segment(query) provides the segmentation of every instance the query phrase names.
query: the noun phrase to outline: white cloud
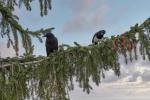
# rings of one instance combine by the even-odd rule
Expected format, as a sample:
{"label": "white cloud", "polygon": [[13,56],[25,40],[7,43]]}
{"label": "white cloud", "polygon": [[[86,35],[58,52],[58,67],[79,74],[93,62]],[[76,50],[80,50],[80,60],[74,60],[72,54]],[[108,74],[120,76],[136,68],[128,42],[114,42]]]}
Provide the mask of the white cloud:
{"label": "white cloud", "polygon": [[79,32],[95,29],[95,28],[100,26],[103,25],[103,22],[109,9],[109,7],[106,3],[102,1],[84,0],[82,2],[79,0],[77,0],[73,2],[66,0],[66,6],[67,4],[72,7],[69,8],[72,10],[73,15],[74,16],[69,19],[68,20],[64,25],[63,29],[63,33],[70,32],[76,32],[80,31]]}

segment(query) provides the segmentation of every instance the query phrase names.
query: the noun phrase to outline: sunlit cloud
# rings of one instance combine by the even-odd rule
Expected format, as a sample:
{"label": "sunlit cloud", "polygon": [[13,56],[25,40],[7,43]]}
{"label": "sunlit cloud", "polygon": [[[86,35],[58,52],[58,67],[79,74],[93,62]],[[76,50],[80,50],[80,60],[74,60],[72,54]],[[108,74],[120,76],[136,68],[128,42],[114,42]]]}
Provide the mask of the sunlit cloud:
{"label": "sunlit cloud", "polygon": [[[73,2],[69,2],[68,0],[64,0],[67,2],[68,1],[68,5],[73,7],[70,7],[71,11],[72,9],[73,16],[68,19],[68,20],[64,25],[63,29],[63,33],[70,32],[80,32],[84,31],[91,30],[96,27],[102,25],[109,10],[109,6],[105,3],[101,1],[102,2],[98,1],[97,2],[94,0],[83,0],[82,2],[79,0]],[[66,6],[67,4],[67,3],[65,4]],[[96,4],[98,3],[99,5]]]}

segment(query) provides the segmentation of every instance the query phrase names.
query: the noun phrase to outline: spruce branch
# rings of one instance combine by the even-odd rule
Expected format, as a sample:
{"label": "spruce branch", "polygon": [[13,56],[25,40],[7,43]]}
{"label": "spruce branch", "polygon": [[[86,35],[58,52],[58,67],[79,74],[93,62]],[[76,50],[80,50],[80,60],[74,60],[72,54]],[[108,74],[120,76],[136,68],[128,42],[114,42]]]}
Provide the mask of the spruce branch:
{"label": "spruce branch", "polygon": [[[42,42],[41,35],[47,33],[45,32],[50,32],[50,31],[55,28],[53,28],[41,29],[37,31],[34,32],[27,29],[24,29],[18,22],[19,18],[15,15],[13,15],[14,7],[17,6],[18,6],[18,2],[15,0],[2,0],[4,1],[0,1],[0,11],[1,17],[0,24],[1,34],[0,32],[2,39],[4,35],[7,35],[8,39],[7,47],[10,47],[11,44],[12,46],[13,47],[15,51],[17,56],[20,54],[18,54],[19,50],[19,45],[18,34],[20,34],[22,42],[23,47],[25,50],[26,55],[28,55],[32,54],[32,53],[34,49],[33,47],[34,47],[31,40],[31,37],[35,37],[38,38],[39,41]],[[20,8],[22,3],[23,4],[26,6],[27,10],[31,10],[31,6],[30,5],[32,1],[33,3],[33,0],[19,0],[19,4]],[[44,9],[45,11],[44,15],[48,14],[47,13],[47,9],[48,9],[47,7],[51,8],[51,0],[45,0],[45,5],[41,5],[45,7]],[[44,12],[42,11],[41,11],[42,13]],[[42,1],[44,0],[39,0]]]}

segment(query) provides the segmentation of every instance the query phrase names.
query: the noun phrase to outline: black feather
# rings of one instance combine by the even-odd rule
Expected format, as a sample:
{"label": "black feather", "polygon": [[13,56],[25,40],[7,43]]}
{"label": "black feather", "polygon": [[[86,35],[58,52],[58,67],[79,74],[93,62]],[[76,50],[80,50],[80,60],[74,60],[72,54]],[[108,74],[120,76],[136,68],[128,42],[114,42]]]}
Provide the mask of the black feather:
{"label": "black feather", "polygon": [[52,53],[57,50],[58,50],[58,41],[56,37],[51,33],[47,33],[44,37],[46,37],[46,43],[45,44],[46,48],[47,56],[51,53]]}
{"label": "black feather", "polygon": [[97,32],[96,32],[93,37],[92,42],[93,44],[97,44],[103,37],[106,32],[105,30],[101,30]]}

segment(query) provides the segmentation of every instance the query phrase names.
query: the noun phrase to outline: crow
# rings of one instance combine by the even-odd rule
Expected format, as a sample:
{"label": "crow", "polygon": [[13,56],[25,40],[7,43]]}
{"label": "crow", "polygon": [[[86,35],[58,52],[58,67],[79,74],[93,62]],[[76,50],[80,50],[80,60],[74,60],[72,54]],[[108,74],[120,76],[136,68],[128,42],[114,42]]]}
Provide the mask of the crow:
{"label": "crow", "polygon": [[93,37],[92,42],[92,43],[96,45],[97,43],[98,45],[98,43],[103,37],[106,32],[105,30],[101,30],[97,32],[96,32]]}
{"label": "crow", "polygon": [[43,36],[46,37],[46,41],[45,44],[46,48],[47,56],[49,56],[49,54],[55,52],[53,51],[58,50],[58,41],[56,37],[55,37],[53,33],[48,33]]}

